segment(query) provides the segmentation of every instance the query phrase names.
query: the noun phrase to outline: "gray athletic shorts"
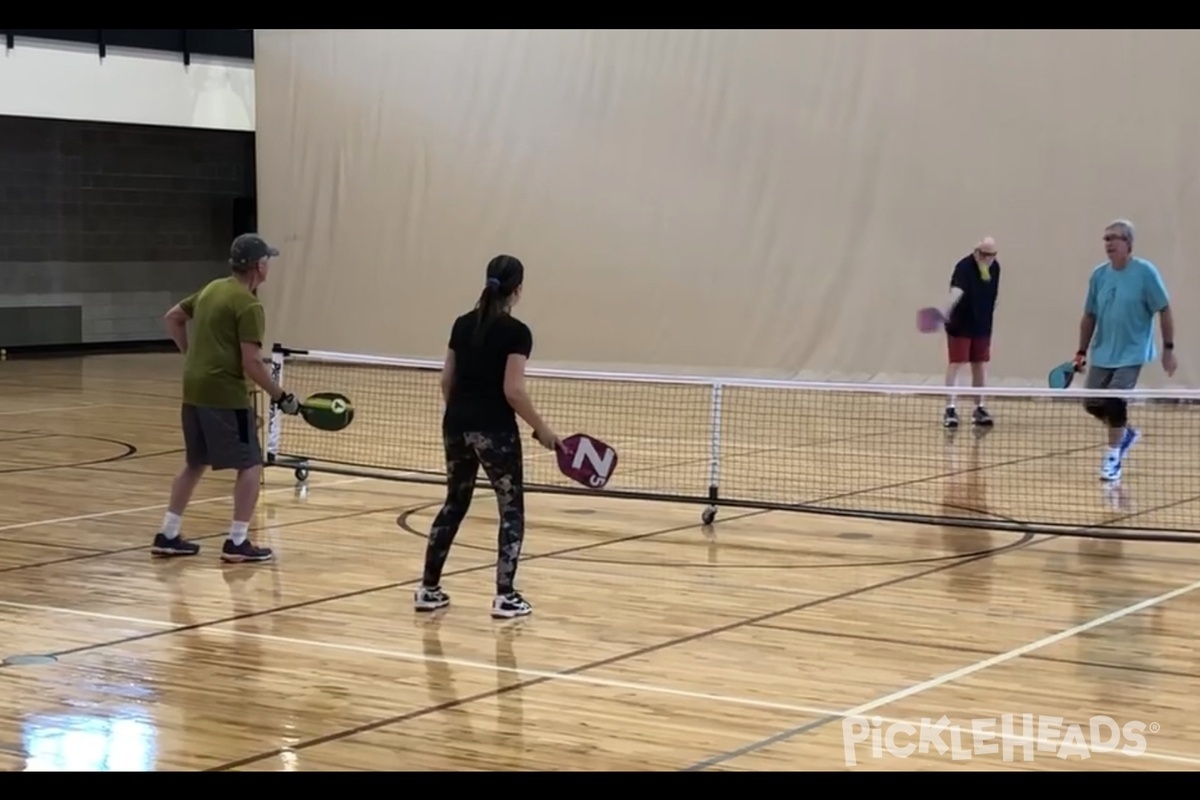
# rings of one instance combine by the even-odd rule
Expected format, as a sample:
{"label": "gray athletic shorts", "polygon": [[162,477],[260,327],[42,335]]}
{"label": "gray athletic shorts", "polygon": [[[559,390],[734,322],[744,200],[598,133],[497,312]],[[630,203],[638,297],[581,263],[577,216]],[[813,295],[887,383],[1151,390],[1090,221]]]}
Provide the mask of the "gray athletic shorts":
{"label": "gray athletic shorts", "polygon": [[1135,390],[1142,366],[1130,366],[1113,368],[1090,366],[1086,378],[1086,388],[1096,390],[1111,389],[1121,391]]}
{"label": "gray athletic shorts", "polygon": [[214,470],[236,469],[240,470],[263,464],[261,450],[257,434],[255,415],[251,409],[237,409],[200,407],[185,403],[182,407],[181,416],[187,464],[191,466],[206,466]]}

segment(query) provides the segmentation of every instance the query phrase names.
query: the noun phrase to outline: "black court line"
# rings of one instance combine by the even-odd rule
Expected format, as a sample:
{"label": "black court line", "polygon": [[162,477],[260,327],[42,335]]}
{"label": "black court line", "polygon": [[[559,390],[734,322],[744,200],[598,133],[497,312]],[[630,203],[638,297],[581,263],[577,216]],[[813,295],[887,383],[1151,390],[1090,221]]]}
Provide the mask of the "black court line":
{"label": "black court line", "polygon": [[[270,522],[250,527],[250,533],[260,532],[267,529],[278,530],[310,524],[339,521],[374,514],[394,512],[398,507],[394,503],[386,506],[352,511],[342,511],[332,515],[302,519],[284,523]],[[0,568],[0,574],[24,570],[55,566],[143,551],[149,554],[149,540],[148,536],[147,543],[109,550],[98,551],[46,561],[3,568]],[[228,536],[228,531],[224,530],[218,533],[191,536],[189,540],[197,542],[224,538]],[[0,546],[12,539],[0,538]]]}
{"label": "black court line", "polygon": [[0,438],[0,444],[38,440],[57,437],[61,434],[53,433],[30,433],[28,434],[11,436],[4,438]]}
{"label": "black court line", "polygon": [[58,466],[57,469],[67,469],[117,475],[131,475],[169,479],[173,478],[173,473],[168,473],[161,470],[146,470],[124,469],[120,465],[131,462],[136,462],[159,457],[179,454],[185,451],[181,448],[171,450],[141,453],[114,461],[105,461],[94,463]]}
{"label": "black court line", "polygon": [[[775,452],[791,451],[884,437],[924,429],[926,425],[916,425],[908,427],[858,433],[830,438],[817,438],[782,447],[777,445],[770,446],[730,444],[731,448],[751,448],[731,455],[728,458],[741,458]],[[640,474],[708,463],[712,456],[706,455],[688,459],[633,468],[622,468],[622,475]],[[339,467],[377,470],[382,472],[397,471],[393,465],[379,465],[333,459],[316,459],[317,464],[331,465]],[[444,476],[444,467],[433,469],[410,468],[401,471],[411,474],[433,477]],[[672,502],[673,498],[669,495],[658,495],[654,502]],[[402,483],[411,482],[392,477],[372,476],[379,480],[390,480]],[[627,436],[630,441],[638,441],[643,437]],[[617,496],[617,500],[629,500],[632,498]],[[620,441],[621,436],[614,436],[612,441]],[[301,456],[288,456],[288,458],[305,458]],[[661,440],[670,443],[670,438]],[[426,449],[436,449],[432,446]]]}
{"label": "black court line", "polygon": [[[79,546],[25,539],[14,537],[2,537],[0,541],[0,546],[10,544],[18,544],[60,550],[74,551],[96,555],[108,555],[113,551],[93,547]],[[39,562],[35,564],[17,566],[17,570],[28,566],[39,566],[47,562]],[[0,568],[1,573],[13,568]]]}
{"label": "black court line", "polygon": [[[966,559],[844,591],[840,593],[810,600],[784,608],[632,650],[620,654],[562,670],[553,675],[542,676],[499,687],[310,739],[281,748],[234,760],[203,771],[225,771],[281,755],[285,752],[295,752],[379,729],[553,681],[557,677],[576,675],[700,640],[824,604],[853,597],[959,567],[965,564],[993,557],[999,553],[1038,544],[1033,533],[993,553]],[[729,520],[743,518],[771,512],[752,512]],[[600,547],[618,543],[622,540],[594,544]],[[702,527],[697,522],[679,529]],[[494,569],[494,564],[487,564],[486,569]],[[644,534],[636,538],[644,538],[653,534]]]}
{"label": "black court line", "polygon": [[[1003,651],[957,644],[929,642],[916,642],[883,636],[842,632],[768,623],[762,623],[754,626],[765,629],[796,634],[900,646],[911,648],[952,652],[988,657],[1002,655]],[[1117,664],[1109,662],[1039,655],[1035,653],[1022,654],[1018,659],[1078,667],[1084,667],[1171,677],[1176,677],[1194,680],[1200,679],[1200,672],[1190,672],[1138,665]]]}
{"label": "black court line", "polygon": [[[822,507],[815,505],[877,492],[882,492],[957,477],[1023,464],[1035,461],[1072,455],[1100,448],[1103,445],[1091,445],[1015,458],[1005,461],[950,471],[918,478],[907,479],[889,484],[877,485],[866,488],[825,496],[802,504],[806,506],[811,506],[819,511]],[[1026,524],[1035,524],[1031,520]]]}
{"label": "black court line", "polygon": [[[776,452],[788,452],[825,447],[829,445],[849,443],[921,430],[929,426],[923,425],[912,426],[860,433],[830,438],[817,438],[783,446],[777,445],[741,444],[722,442],[722,447],[739,448],[739,452],[723,454],[722,458],[746,458]],[[711,456],[708,455],[684,460],[622,470],[623,475],[643,473],[709,463]],[[640,437],[627,437],[636,442]],[[620,436],[614,437],[614,441],[620,441]]]}
{"label": "black court line", "polygon": [[[937,563],[991,553],[1004,545],[965,552],[946,553],[938,555],[889,560],[837,561],[841,554],[809,550],[808,555],[813,558],[828,558],[826,563],[792,564],[769,563],[769,557],[779,551],[739,543],[734,546],[739,550],[765,554],[768,560],[752,564],[740,563],[677,562],[625,559],[587,558],[568,555],[543,556],[563,561],[606,566],[628,566],[659,569],[754,570],[781,571],[853,569],[884,566],[898,566]],[[423,540],[427,539],[427,535],[413,527],[406,517],[397,521],[400,528],[407,533]],[[493,552],[494,547],[464,543],[457,546],[469,550]],[[1016,536],[1022,535],[1011,531],[1006,531],[1001,535]],[[998,521],[1011,522],[1008,518],[997,516]]]}
{"label": "black court line", "polygon": [[123,450],[118,454],[102,458],[64,464],[50,464],[0,469],[0,476],[10,474],[17,474],[75,468],[116,462],[126,460],[135,456],[138,452],[138,447],[128,442],[111,438],[86,435],[66,434],[53,434],[53,438],[63,438],[97,442],[115,445]]}

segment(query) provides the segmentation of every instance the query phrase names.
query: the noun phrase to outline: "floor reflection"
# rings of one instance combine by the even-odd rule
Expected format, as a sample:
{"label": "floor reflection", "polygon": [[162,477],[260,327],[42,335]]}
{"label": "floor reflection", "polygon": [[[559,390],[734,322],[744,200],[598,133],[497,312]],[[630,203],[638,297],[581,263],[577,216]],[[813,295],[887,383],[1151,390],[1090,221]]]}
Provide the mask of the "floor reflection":
{"label": "floor reflection", "polygon": [[28,718],[23,724],[23,742],[26,754],[25,771],[154,771],[156,762],[157,738],[154,725],[136,709],[126,709],[130,713],[105,716],[82,714],[54,714],[38,715]]}
{"label": "floor reflection", "polygon": [[[524,700],[521,686],[528,677],[521,675],[514,642],[520,635],[527,620],[517,619],[494,625],[496,679],[495,692],[497,715],[492,725],[481,719],[481,712],[461,705],[462,699],[456,685],[454,658],[448,658],[442,640],[442,613],[435,612],[417,620],[417,624],[422,630],[422,640],[430,699],[433,706],[448,709],[440,718],[454,729],[448,733],[456,741],[473,743],[481,752],[490,753],[494,759],[503,752],[503,769],[525,769],[525,741]],[[484,764],[473,763],[471,758],[458,765],[472,768],[486,768]]]}
{"label": "floor reflection", "polygon": [[[987,472],[982,459],[983,442],[988,432],[987,428],[975,428],[961,436],[950,430],[944,438],[943,467],[946,476],[942,482],[942,501],[941,516],[947,522],[941,526],[942,547],[949,555],[968,556],[997,546],[992,533],[986,528],[972,527],[970,523],[986,523],[994,519],[989,512]],[[984,559],[959,569],[947,570],[944,574],[955,598],[984,603],[989,601],[993,587],[992,575],[995,561],[991,559]],[[952,524],[961,520],[963,524]]]}

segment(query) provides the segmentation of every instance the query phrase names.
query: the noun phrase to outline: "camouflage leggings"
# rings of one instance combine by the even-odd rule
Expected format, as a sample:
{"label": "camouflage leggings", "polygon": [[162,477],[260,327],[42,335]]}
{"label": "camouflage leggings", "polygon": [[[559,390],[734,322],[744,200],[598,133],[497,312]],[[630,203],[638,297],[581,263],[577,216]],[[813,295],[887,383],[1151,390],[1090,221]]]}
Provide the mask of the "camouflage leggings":
{"label": "camouflage leggings", "polygon": [[500,519],[496,579],[497,594],[507,594],[514,591],[514,581],[524,537],[525,521],[522,448],[519,433],[483,433],[447,434],[444,439],[448,479],[446,501],[433,523],[427,546],[423,580],[424,586],[438,586],[454,539],[471,505],[479,467],[482,466],[496,494]]}

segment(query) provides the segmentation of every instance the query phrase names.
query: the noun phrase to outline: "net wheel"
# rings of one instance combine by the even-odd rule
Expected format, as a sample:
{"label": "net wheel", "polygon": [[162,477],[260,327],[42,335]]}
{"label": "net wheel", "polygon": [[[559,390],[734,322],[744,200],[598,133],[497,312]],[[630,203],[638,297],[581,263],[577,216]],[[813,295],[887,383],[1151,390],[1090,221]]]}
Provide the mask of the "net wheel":
{"label": "net wheel", "polygon": [[302,483],[306,482],[309,476],[308,470],[304,468],[297,468],[294,473],[295,477],[298,482]]}
{"label": "net wheel", "polygon": [[711,525],[714,521],[716,517],[717,511],[716,507],[708,505],[702,513],[702,522],[706,525]]}

